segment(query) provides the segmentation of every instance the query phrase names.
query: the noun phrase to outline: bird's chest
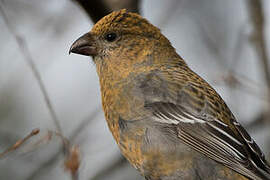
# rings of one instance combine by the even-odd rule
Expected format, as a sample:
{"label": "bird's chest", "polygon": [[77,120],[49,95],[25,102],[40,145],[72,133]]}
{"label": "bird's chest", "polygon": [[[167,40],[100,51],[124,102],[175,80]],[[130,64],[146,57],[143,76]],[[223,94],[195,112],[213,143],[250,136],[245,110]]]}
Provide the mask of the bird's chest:
{"label": "bird's chest", "polygon": [[[120,125],[121,123],[123,124],[118,127],[120,127],[120,139],[118,145],[121,151],[121,152],[125,157],[134,167],[140,171],[142,171],[142,167],[144,162],[145,162],[145,158],[143,150],[143,148],[145,129],[142,127],[138,127],[130,128],[128,124],[124,124],[126,122],[120,122]],[[126,121],[124,120],[119,120],[122,121]]]}
{"label": "bird's chest", "polygon": [[[101,87],[102,97],[102,103],[105,116],[108,126],[112,134],[122,153],[126,158],[136,169],[140,169],[144,160],[142,150],[142,146],[145,130],[143,126],[137,124],[135,119],[140,116],[140,112],[139,107],[143,105],[137,101],[136,101],[134,96],[129,92],[131,88],[127,88],[121,84],[117,85],[110,85],[106,84],[107,87],[112,86],[109,88]],[[134,114],[137,113],[137,115]]]}
{"label": "bird's chest", "polygon": [[125,102],[122,102],[118,100],[117,101],[115,97],[109,97],[113,95],[104,94],[103,101],[103,107],[107,123],[110,130],[112,134],[122,153],[126,158],[136,169],[140,169],[140,165],[141,166],[143,161],[143,157],[141,149],[142,141],[144,132],[143,128],[138,128],[132,127],[130,126],[135,126],[132,122],[128,122],[133,120],[125,118],[124,117],[129,117],[129,110],[128,108],[129,104]]}
{"label": "bird's chest", "polygon": [[141,114],[143,109],[144,103],[142,100],[133,95],[132,90],[132,83],[131,83],[127,80],[126,80],[122,82],[116,82],[105,80],[101,80],[101,90],[102,104],[106,120],[110,130],[112,133],[116,141],[119,142],[120,140],[120,132],[121,130],[119,126],[119,118],[125,119],[127,121],[132,121],[139,117],[140,117]]}

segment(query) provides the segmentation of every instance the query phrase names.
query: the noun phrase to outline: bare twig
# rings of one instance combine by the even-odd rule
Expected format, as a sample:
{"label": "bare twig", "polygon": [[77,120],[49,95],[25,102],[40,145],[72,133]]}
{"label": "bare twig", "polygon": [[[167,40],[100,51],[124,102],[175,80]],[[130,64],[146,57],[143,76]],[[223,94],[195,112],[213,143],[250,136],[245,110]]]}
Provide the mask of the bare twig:
{"label": "bare twig", "polygon": [[40,146],[42,144],[46,144],[51,141],[53,133],[51,132],[53,131],[48,131],[45,135],[41,137],[42,138],[38,140],[38,141],[34,143],[31,149],[35,149],[33,148]]}
{"label": "bare twig", "polygon": [[89,114],[91,115],[89,115],[81,121],[81,122],[73,131],[69,137],[69,139],[72,143],[78,135],[95,119],[101,111],[101,107],[98,106],[98,107],[93,110],[94,111]]}
{"label": "bare twig", "polygon": [[41,131],[38,129],[33,129],[27,136],[22,139],[18,140],[15,144],[5,150],[4,152],[0,153],[0,159],[4,157],[9,153],[17,149],[28,140],[32,137],[38,134]]}
{"label": "bare twig", "polygon": [[111,163],[111,164],[100,171],[95,175],[93,176],[95,177],[91,177],[91,180],[99,180],[104,179],[105,176],[109,174],[109,173],[114,171],[124,166],[128,163],[126,159],[121,155],[120,154],[116,161]]}
{"label": "bare twig", "polygon": [[223,67],[228,68],[226,64],[225,65],[226,60],[222,53],[223,51],[219,50],[222,49],[218,46],[218,42],[214,39],[213,38],[210,33],[208,33],[205,23],[204,25],[200,20],[196,19],[195,19],[197,24],[198,24],[199,29],[198,29],[202,35],[200,36],[207,47],[210,53],[215,56],[218,61],[219,59],[218,63],[223,66]]}
{"label": "bare twig", "polygon": [[[43,163],[39,165],[33,173],[26,179],[31,180],[38,179],[36,178],[45,172],[47,172],[49,168],[50,169],[54,168],[55,165],[59,160],[61,156],[60,155],[62,154],[60,150],[59,150],[47,160]],[[79,126],[76,127],[68,138],[70,143],[72,143],[77,136],[87,127],[88,127],[89,123],[93,122],[93,121],[97,116],[100,111],[100,108],[96,108],[92,113],[83,120],[82,121]]]}
{"label": "bare twig", "polygon": [[139,13],[139,1],[141,0],[120,0],[116,1],[94,0],[72,0],[77,3],[84,9],[87,14],[92,20],[92,21],[96,23],[99,20],[106,15],[115,10],[119,10],[120,9],[125,8],[130,11]]}
{"label": "bare twig", "polygon": [[21,153],[24,154],[29,153],[34,151],[38,148],[49,143],[52,139],[53,133],[52,131],[48,131],[45,135],[41,135],[36,142],[33,143],[28,145],[26,149],[23,149],[25,150]]}
{"label": "bare twig", "polygon": [[79,146],[77,145],[73,145],[75,146],[69,147],[68,155],[66,157],[65,164],[64,162],[65,166],[65,170],[70,172],[72,179],[73,180],[78,180],[78,175],[79,177],[78,172],[80,171],[78,171],[80,164],[80,155]]}
{"label": "bare twig", "polygon": [[260,85],[257,83],[248,78],[245,77],[247,76],[242,76],[239,74],[233,71],[228,71],[224,76],[222,75],[218,78],[214,79],[211,84],[218,86],[221,85],[225,85],[237,90],[239,90],[246,93],[251,95],[265,102],[268,102],[267,98],[266,100],[265,98],[265,94],[263,93],[258,92]]}
{"label": "bare twig", "polygon": [[[35,147],[44,141],[44,140],[47,141],[51,140],[53,135],[56,137],[60,138],[62,142],[64,151],[65,160],[64,164],[65,170],[71,174],[72,180],[78,180],[78,172],[80,165],[80,155],[79,146],[77,145],[71,145],[71,142],[65,137],[61,134],[57,132],[53,131],[49,131],[47,135],[40,140],[35,143]],[[59,151],[59,154],[61,154],[61,151]],[[19,143],[22,141],[18,141]],[[35,132],[34,130],[33,132]],[[27,138],[29,138],[28,136]]]}
{"label": "bare twig", "polygon": [[79,146],[77,145],[71,145],[71,142],[65,137],[61,134],[57,132],[54,132],[55,135],[61,138],[61,139],[63,143],[65,158],[64,166],[66,171],[70,172],[72,179],[73,180],[78,180],[78,170],[80,166],[80,155]]}
{"label": "bare twig", "polygon": [[[258,54],[261,66],[261,68],[263,71],[265,77],[265,81],[267,85],[268,91],[268,100],[270,100],[270,75],[269,62],[269,58],[267,54],[265,37],[264,33],[265,23],[263,12],[263,8],[262,1],[260,0],[248,0],[248,5],[251,22],[252,23],[254,27],[252,37],[252,41],[256,49],[257,54]],[[268,108],[269,112],[270,108]]]}
{"label": "bare twig", "polygon": [[263,112],[259,114],[258,115],[254,120],[249,123],[245,125],[245,128],[248,130],[252,130],[253,128],[253,130],[262,126],[265,126],[267,123],[267,117],[268,115]]}
{"label": "bare twig", "polygon": [[49,159],[42,163],[28,176],[27,180],[33,180],[38,179],[36,178],[40,176],[45,173],[43,172],[48,172],[49,167],[51,169],[52,169],[56,166],[55,165],[59,160],[61,156],[59,155],[62,155],[62,151],[58,150],[60,151],[55,152]]}
{"label": "bare twig", "polygon": [[13,27],[12,29],[12,27],[1,3],[0,5],[0,13],[9,31],[15,39],[20,51],[21,51],[22,54],[25,61],[30,68],[35,78],[36,79],[45,101],[45,103],[53,120],[57,130],[59,132],[62,134],[62,132],[60,124],[55,111],[53,107],[50,99],[45,87],[44,82],[43,82],[40,74],[36,66],[29,50],[26,42],[24,38],[17,33]]}
{"label": "bare twig", "polygon": [[205,42],[208,47],[208,50],[217,58],[215,59],[220,59],[219,64],[225,69],[223,73],[224,74],[226,74],[221,78],[223,79],[215,79],[213,83],[217,85],[221,82],[225,82],[229,87],[242,90],[264,101],[268,101],[268,99],[265,99],[264,95],[258,93],[254,87],[262,87],[262,85],[260,85],[256,82],[249,78],[245,75],[239,73],[233,69],[235,67],[238,60],[243,47],[244,35],[245,35],[243,32],[244,26],[239,29],[238,36],[235,47],[235,50],[233,54],[233,60],[231,64],[229,65],[225,63],[227,61],[224,56],[220,52],[217,44],[211,37],[209,33],[205,30],[204,25],[200,22],[198,20],[198,24],[202,24],[200,26],[200,31],[204,34],[200,37],[203,37]]}
{"label": "bare twig", "polygon": [[[251,22],[253,25],[252,41],[260,61],[261,68],[264,74],[265,82],[267,86],[267,97],[266,97],[268,101],[267,106],[263,113],[264,114],[263,118],[259,118],[259,119],[263,119],[265,121],[259,121],[257,122],[262,122],[266,121],[269,126],[270,122],[269,120],[270,118],[270,75],[269,58],[267,54],[266,39],[264,32],[265,34],[265,22],[263,8],[263,4],[262,0],[248,0],[247,3],[249,10],[250,18]],[[268,148],[270,145],[270,143],[268,139]]]}

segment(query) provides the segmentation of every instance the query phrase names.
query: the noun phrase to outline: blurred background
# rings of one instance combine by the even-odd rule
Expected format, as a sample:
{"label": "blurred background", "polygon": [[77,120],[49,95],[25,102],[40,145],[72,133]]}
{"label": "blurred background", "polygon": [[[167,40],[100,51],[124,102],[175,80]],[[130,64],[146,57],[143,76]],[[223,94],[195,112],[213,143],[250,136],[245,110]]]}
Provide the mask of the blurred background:
{"label": "blurred background", "polygon": [[[0,135],[0,179],[25,180],[67,179],[100,180],[114,179],[121,180],[135,180],[142,179],[138,173],[122,157],[108,129],[102,112],[98,78],[91,58],[77,55],[68,55],[68,51],[73,41],[86,32],[88,32],[96,21],[113,10],[124,8],[140,13],[160,29],[166,35],[178,52],[186,61],[191,68],[209,82],[223,98],[239,121],[253,137],[265,153],[268,160],[270,159],[270,70],[269,62],[270,38],[270,0],[203,0],[102,0],[0,0]],[[39,134],[26,136],[35,128],[40,128]]]}

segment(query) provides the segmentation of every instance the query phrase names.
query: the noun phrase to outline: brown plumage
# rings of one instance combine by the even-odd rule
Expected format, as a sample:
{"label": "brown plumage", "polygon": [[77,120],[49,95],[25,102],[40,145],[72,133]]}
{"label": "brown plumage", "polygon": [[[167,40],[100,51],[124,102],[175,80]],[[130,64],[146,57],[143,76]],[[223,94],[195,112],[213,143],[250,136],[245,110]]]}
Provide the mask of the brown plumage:
{"label": "brown plumage", "polygon": [[255,179],[257,180],[270,179],[270,169],[260,149],[244,129],[237,121],[223,100],[210,85],[190,69],[181,57],[177,54],[167,38],[161,34],[160,30],[139,15],[123,10],[109,14],[99,21],[90,32],[81,37],[72,46],[69,52],[92,56],[97,68],[100,81],[103,108],[108,125],[122,153],[135,168],[148,180],[210,179],[233,180]]}

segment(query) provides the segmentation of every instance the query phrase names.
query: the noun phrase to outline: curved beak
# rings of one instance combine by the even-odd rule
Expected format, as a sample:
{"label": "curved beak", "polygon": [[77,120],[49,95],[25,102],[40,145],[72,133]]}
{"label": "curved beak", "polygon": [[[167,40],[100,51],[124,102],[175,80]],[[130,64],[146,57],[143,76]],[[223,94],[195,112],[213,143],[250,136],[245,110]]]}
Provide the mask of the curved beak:
{"label": "curved beak", "polygon": [[92,34],[90,33],[86,33],[75,41],[70,48],[69,53],[69,54],[72,53],[88,56],[93,56],[97,55],[97,49],[95,41]]}

